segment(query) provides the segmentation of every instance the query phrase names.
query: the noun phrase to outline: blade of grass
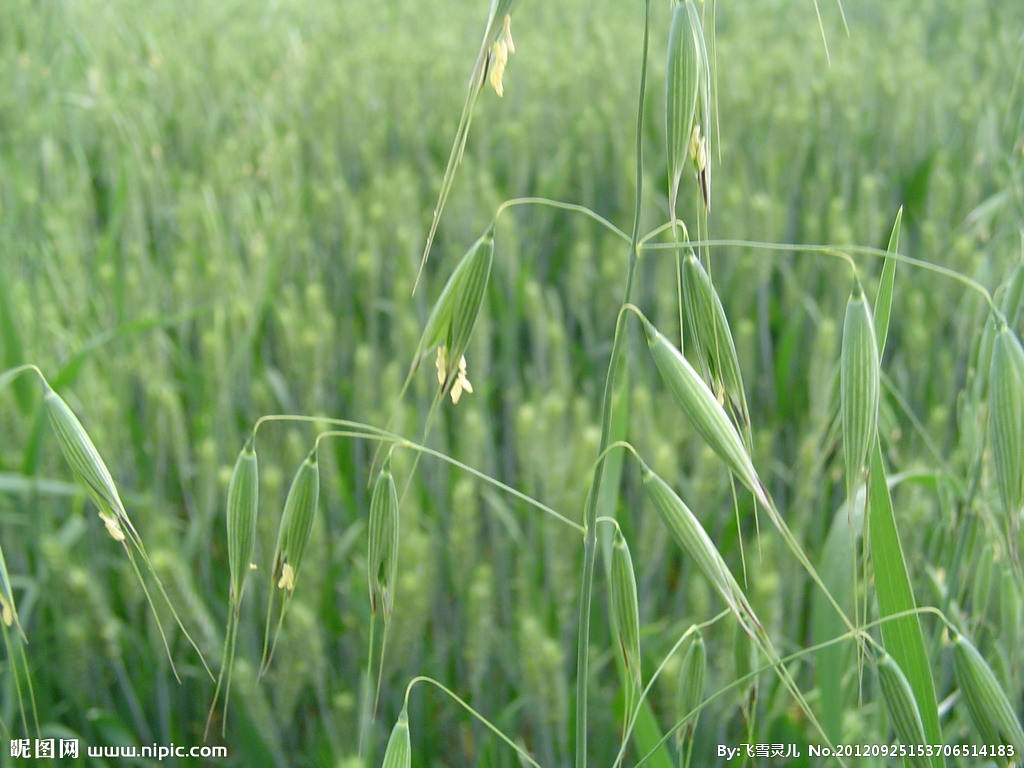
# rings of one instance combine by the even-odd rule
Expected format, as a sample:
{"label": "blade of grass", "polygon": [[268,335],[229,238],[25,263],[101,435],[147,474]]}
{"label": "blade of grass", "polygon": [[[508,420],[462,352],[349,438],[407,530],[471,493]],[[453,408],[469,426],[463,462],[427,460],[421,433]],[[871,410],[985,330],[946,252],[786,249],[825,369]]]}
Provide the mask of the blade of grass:
{"label": "blade of grass", "polygon": [[[844,506],[835,515],[821,554],[819,570],[823,581],[849,616],[853,613],[853,596],[848,588],[854,578],[852,561],[848,555],[853,543],[851,537],[856,538],[863,525],[863,490],[853,499],[854,507],[851,517]],[[837,744],[842,740],[842,716],[849,702],[849,689],[842,684],[845,671],[850,663],[853,641],[824,647],[815,657],[815,673],[822,704],[822,724],[830,738]],[[845,628],[841,619],[822,593],[816,592],[813,597],[812,612],[813,640],[820,642],[841,635]]]}
{"label": "blade of grass", "polygon": [[[868,479],[868,528],[871,552],[870,557],[880,618],[884,618],[899,613],[916,610],[916,604],[901,546],[886,477],[880,445],[876,439],[871,455],[871,464]],[[907,615],[881,624],[881,633],[884,647],[906,673],[921,715],[928,743],[943,744],[938,712],[938,707],[921,625],[917,615]],[[946,765],[941,754],[932,757],[932,765],[936,768]]]}
{"label": "blade of grass", "polygon": [[644,698],[636,714],[632,735],[636,745],[638,754],[645,755],[652,753],[648,760],[653,768],[675,768],[668,746],[661,729],[648,701]]}
{"label": "blade of grass", "polygon": [[902,205],[898,210],[887,247],[887,255],[884,261],[874,309],[874,319],[879,358],[883,355],[886,341],[890,317],[896,265],[896,259],[892,258],[891,254],[896,254],[898,250],[903,210]]}
{"label": "blade of grass", "polygon": [[[598,492],[597,507],[597,518],[606,517],[614,518],[615,505],[619,496],[625,454],[621,451],[611,451],[605,460],[604,478]],[[627,440],[629,417],[629,369],[624,368],[616,385],[612,400],[612,410],[609,439],[611,444]],[[603,525],[598,533],[606,577],[610,574],[611,556],[612,528]]]}

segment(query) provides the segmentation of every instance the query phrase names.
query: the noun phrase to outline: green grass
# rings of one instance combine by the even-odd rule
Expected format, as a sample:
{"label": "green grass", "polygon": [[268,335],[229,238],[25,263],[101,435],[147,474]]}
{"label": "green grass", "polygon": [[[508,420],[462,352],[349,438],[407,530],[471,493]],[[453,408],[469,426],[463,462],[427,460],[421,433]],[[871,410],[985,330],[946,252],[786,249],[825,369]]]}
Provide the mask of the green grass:
{"label": "green grass", "polygon": [[[241,610],[226,739],[233,765],[355,765],[363,726],[367,765],[377,765],[406,699],[414,765],[519,766],[515,751],[436,687],[405,688],[419,674],[440,681],[546,768],[571,764],[576,750],[577,650],[583,552],[580,531],[454,464],[398,447],[391,458],[401,504],[400,556],[376,718],[364,718],[371,622],[365,558],[375,440],[336,437],[320,442],[320,505],[270,669],[257,683],[274,543],[291,475],[323,431],[338,417],[387,429],[455,458],[582,525],[600,446],[625,439],[692,509],[732,571],[780,657],[801,653],[846,629],[777,530],[726,472],[661,381],[633,317],[623,320],[619,371],[602,436],[602,398],[628,265],[628,242],[580,212],[528,204],[505,207],[495,224],[493,265],[466,355],[473,393],[439,404],[432,349],[399,397],[433,303],[459,260],[508,199],[532,195],[581,205],[640,237],[669,220],[663,85],[670,10],[653,1],[638,201],[634,147],[644,3],[517,0],[502,100],[487,87],[476,106],[471,134],[419,288],[411,292],[487,12],[486,0],[379,2],[80,3],[11,1],[0,6],[0,371],[34,362],[86,425],[181,619],[211,665],[219,659],[229,610],[225,498],[235,458],[260,416],[279,412],[324,417],[320,423],[266,422],[259,427],[260,499],[255,558]],[[834,4],[822,3],[830,66],[811,3],[743,2],[717,4],[714,43],[720,135],[715,135],[713,210],[698,231],[699,193],[687,166],[676,210],[691,234],[732,241],[700,250],[734,336],[751,423],[750,455],[781,516],[844,610],[870,622],[915,604],[937,610],[983,654],[1018,712],[1024,711],[1024,599],[1007,555],[1003,504],[987,437],[986,300],[967,284],[904,262],[885,278],[882,258],[898,208],[904,206],[898,253],[942,266],[992,292],[1019,336],[1019,310],[999,292],[1022,257],[1024,217],[1024,11],[1011,3],[849,2],[847,37]],[[75,734],[86,743],[199,743],[214,687],[168,611],[158,602],[182,684],[177,685],[140,583],[65,465],[32,379],[22,375],[0,389],[0,535],[43,734]],[[660,525],[633,458],[613,449],[591,511],[618,519],[636,566],[644,685],[686,628],[712,620],[726,605]],[[873,528],[859,543],[867,566],[855,604],[848,552],[838,366],[850,267],[818,249],[757,247],[749,242],[867,246],[877,253],[847,248],[885,335],[877,438],[868,514],[891,504],[894,537]],[[762,671],[752,720],[743,717],[749,680],[736,684],[733,618],[703,627],[708,665],[692,765],[713,765],[716,743],[822,741],[774,671]],[[802,657],[790,671],[816,717],[845,743],[892,743],[893,735],[868,656],[847,642]],[[867,630],[903,667],[916,694],[929,673],[943,741],[980,744],[957,688],[944,621],[932,612]],[[607,610],[605,570],[596,567],[588,652],[587,763],[611,765],[620,749],[623,688]],[[629,298],[673,341],[680,318],[673,247],[641,249]],[[632,766],[676,723],[677,654],[652,687],[623,765]],[[1,736],[27,736],[17,702],[25,680],[16,633],[10,631],[0,674]],[[672,738],[653,764],[675,760]]]}

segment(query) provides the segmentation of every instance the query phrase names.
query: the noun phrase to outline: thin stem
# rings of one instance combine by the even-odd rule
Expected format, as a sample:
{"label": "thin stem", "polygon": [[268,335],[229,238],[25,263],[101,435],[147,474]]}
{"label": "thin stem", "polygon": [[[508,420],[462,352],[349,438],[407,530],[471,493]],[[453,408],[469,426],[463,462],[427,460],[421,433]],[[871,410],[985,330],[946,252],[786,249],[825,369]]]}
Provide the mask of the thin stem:
{"label": "thin stem", "polygon": [[[290,601],[290,596],[284,595],[282,599],[280,611],[269,650],[265,665],[261,665],[258,678],[265,674],[272,662],[276,649],[276,647]],[[281,589],[272,583],[271,589]]]}
{"label": "thin stem", "polygon": [[257,678],[257,680],[261,679],[264,675],[269,665],[268,658],[268,654],[270,651],[270,632],[272,624],[273,607],[274,605],[277,591],[274,587],[272,571],[271,578],[271,589],[267,609],[262,653]]}
{"label": "thin stem", "polygon": [[384,612],[381,639],[381,646],[378,663],[376,682],[374,693],[373,704],[371,712],[371,718],[376,716],[382,682],[383,672],[383,666],[386,653],[390,624],[390,619],[388,614]]}
{"label": "thin stem", "polygon": [[682,229],[682,235],[684,242],[690,238],[685,224],[681,219],[673,218],[673,219],[660,225],[646,234],[637,241],[638,250],[643,250],[648,241],[656,237],[665,231],[673,228],[679,225]]}
{"label": "thin stem", "polygon": [[446,462],[486,482],[527,503],[581,533],[585,533],[584,527],[561,514],[539,501],[496,479],[445,454],[407,440],[403,440],[398,443],[399,447],[405,447]]}
{"label": "thin stem", "polygon": [[[782,658],[777,662],[766,664],[732,681],[711,695],[674,724],[662,737],[632,768],[638,768],[656,753],[669,738],[709,704],[735,689],[777,666],[778,663],[786,664],[823,649],[858,636],[862,637],[877,648],[882,648],[874,639],[867,634],[867,630],[891,621],[913,615],[933,614],[951,629],[956,629],[940,610],[930,606],[906,610],[874,620],[834,638],[802,649]],[[664,661],[651,678],[652,684],[665,665]],[[643,700],[642,696],[633,718],[635,719]],[[675,646],[669,653],[665,661],[675,653]],[[616,765],[623,754],[621,752]]]}
{"label": "thin stem", "polygon": [[819,0],[813,0],[813,5],[818,26],[823,45],[826,58],[826,63],[831,67],[831,61],[827,38],[819,6]]}
{"label": "thin stem", "polygon": [[692,625],[687,628],[664,657],[659,665],[642,691],[629,720],[620,749],[613,764],[613,768],[618,768],[624,756],[628,741],[640,713],[643,701],[647,696],[666,665],[686,640],[694,633],[711,626],[727,616],[732,614],[732,610],[727,608],[712,618],[702,623]]}
{"label": "thin stem", "polygon": [[621,528],[618,521],[614,518],[607,516],[600,516],[596,518],[596,524],[600,524],[602,523],[609,524],[613,526],[617,532],[621,534]]}
{"label": "thin stem", "polygon": [[443,453],[407,439],[400,435],[363,423],[349,420],[285,414],[273,414],[260,417],[255,424],[253,433],[264,423],[293,421],[298,422],[337,425],[349,428],[340,430],[329,430],[318,433],[316,440],[316,446],[323,439],[329,437],[344,437],[380,441],[409,449],[446,462],[498,488],[545,513],[582,534],[585,533],[584,527],[539,501],[494,478]]}
{"label": "thin stem", "polygon": [[[22,673],[25,677],[25,683],[30,704],[35,732],[37,735],[41,734],[36,699],[31,676],[31,672],[25,650],[26,640],[15,635],[13,640],[17,647]],[[7,641],[6,627],[5,629],[5,645]]]}
{"label": "thin stem", "polygon": [[[682,246],[676,248],[674,263],[675,267],[677,301],[679,328],[679,349],[681,353],[685,350],[685,330],[684,311],[683,278],[682,274],[683,268]],[[677,227],[673,226],[672,230],[673,236],[673,240],[678,244],[680,241],[680,235]],[[703,358],[702,353],[697,356]],[[696,343],[694,347],[700,347]]]}
{"label": "thin stem", "polygon": [[[420,443],[425,444],[432,424],[440,406],[455,381],[448,381],[446,387],[439,389],[434,397],[425,419],[421,433]],[[412,486],[413,481],[419,462],[421,454],[417,453],[409,470],[404,487],[399,497],[399,507],[403,503]],[[372,476],[367,480],[372,483]]]}
{"label": "thin stem", "polygon": [[607,446],[600,454],[591,465],[591,471],[596,470],[596,465],[599,461],[603,461],[612,450],[620,448],[626,450],[634,456],[639,461],[641,461],[640,457],[635,448],[627,441],[614,441]]}
{"label": "thin stem", "polygon": [[494,216],[495,223],[503,212],[513,207],[525,205],[539,205],[583,214],[599,223],[615,235],[626,242],[630,242],[630,237],[608,220],[588,207],[578,204],[554,200],[546,198],[529,196],[510,199],[505,201],[498,207]]}
{"label": "thin stem", "polygon": [[148,588],[135,560],[127,540],[121,542],[131,564],[133,570],[139,583],[152,614],[165,650],[173,675],[180,686],[182,680],[178,674],[170,648],[158,613]]}
{"label": "thin stem", "polygon": [[[752,248],[771,251],[785,251],[821,253],[848,260],[850,253],[876,257],[880,259],[893,258],[898,262],[929,271],[960,283],[981,295],[995,316],[1001,319],[1002,313],[996,305],[989,291],[976,281],[950,268],[912,257],[878,248],[856,245],[808,244],[778,243],[732,239],[693,240],[681,244],[693,247],[735,247]],[[643,250],[668,250],[677,248],[676,243],[656,243],[645,245]]]}
{"label": "thin stem", "polygon": [[[188,631],[173,604],[144,546],[140,536],[132,527],[128,538],[132,541],[147,568],[153,577],[157,587],[176,623],[190,645],[198,656],[211,681],[214,680],[214,676],[197,644]],[[130,524],[125,515],[124,520]]]}
{"label": "thin stem", "polygon": [[[606,457],[599,460],[594,471],[594,478],[586,501],[583,567],[581,576],[580,607],[577,631],[576,704],[575,721],[575,768],[587,768],[587,709],[589,660],[588,656],[592,597],[596,551],[596,528],[597,506]],[[636,129],[635,203],[623,305],[630,303],[638,258],[638,244],[643,190],[643,123],[647,72],[650,0],[644,0],[643,25],[644,24]],[[609,364],[607,371],[602,399],[602,422],[599,453],[604,453],[610,441],[612,407],[615,378],[625,341],[619,310]]]}
{"label": "thin stem", "polygon": [[467,93],[460,116],[459,123],[446,166],[420,263],[411,293],[415,294],[433,243],[444,207],[454,183],[455,175],[464,153],[476,104],[484,85],[484,72],[489,55],[488,50],[488,41],[493,30],[494,18],[489,17],[477,57],[471,74]]}
{"label": "thin stem", "polygon": [[517,753],[522,759],[535,768],[543,768],[525,750],[514,742],[489,720],[451,690],[433,678],[425,676],[417,676],[410,681],[406,689],[404,707],[407,708],[409,697],[414,686],[419,683],[426,683],[434,686],[450,697],[471,715],[479,721],[500,739]]}
{"label": "thin stem", "polygon": [[[233,663],[231,639],[233,634],[233,628],[237,624],[238,616],[237,603],[229,598],[229,613],[221,659],[221,663],[216,682],[215,692],[209,710],[201,742],[206,743],[213,718],[225,678],[225,672]],[[227,706],[225,702],[224,717],[225,721],[227,716]],[[228,675],[228,685],[230,685],[230,675]]]}
{"label": "thin stem", "polygon": [[268,414],[260,417],[254,424],[252,431],[254,438],[258,430],[264,423],[279,422],[293,422],[329,424],[338,426],[349,427],[384,436],[401,437],[396,434],[372,425],[349,420],[311,416],[298,414]]}
{"label": "thin stem", "polygon": [[855,628],[824,583],[817,571],[782,517],[775,505],[774,500],[768,497],[769,504],[766,508],[769,517],[779,531],[790,550],[796,555],[797,559],[814,582],[821,590],[830,604],[835,610],[849,630],[853,632]]}
{"label": "thin stem", "polygon": [[373,611],[370,618],[368,653],[364,688],[358,740],[357,753],[360,758],[365,758],[364,750],[366,739],[366,735],[371,717],[371,697],[373,654],[377,613]]}
{"label": "thin stem", "polygon": [[[22,690],[20,677],[21,671],[16,664],[12,664],[11,666],[18,707],[22,722],[23,727],[26,733],[30,732]],[[0,622],[0,630],[2,632],[8,659],[14,660],[14,654],[12,653],[11,640],[7,632],[6,625]],[[39,735],[38,721],[36,719],[36,728],[35,733]]]}
{"label": "thin stem", "polygon": [[636,317],[642,321],[646,321],[647,319],[643,312],[634,304],[628,301],[623,303],[619,311],[619,321],[627,311],[633,313]]}
{"label": "thin stem", "polygon": [[[612,450],[621,448],[630,452],[638,462],[642,463],[642,460],[633,446],[626,441],[616,441],[609,444],[599,455],[591,465],[590,470],[591,473],[596,472],[597,465],[605,460],[607,456]],[[595,520],[595,524],[604,520],[614,520],[613,518],[607,517],[600,517]],[[593,485],[588,491],[587,498],[585,504],[589,505],[590,499],[590,494],[593,489]],[[624,313],[620,309],[619,318],[620,322]],[[634,305],[628,305],[630,308]]]}
{"label": "thin stem", "polygon": [[230,640],[230,647],[228,652],[227,675],[225,686],[224,711],[221,726],[221,735],[223,739],[226,734],[226,723],[228,714],[231,688],[233,673],[233,666],[236,650],[237,633],[239,622],[239,617],[240,601],[235,606],[234,618],[231,629]]}
{"label": "thin stem", "polygon": [[824,247],[821,252],[824,254],[836,257],[846,262],[850,268],[853,276],[856,279],[858,275],[856,264],[850,255],[841,250],[829,247]]}
{"label": "thin stem", "polygon": [[26,371],[32,371],[36,373],[45,387],[49,388],[49,384],[46,378],[38,367],[34,364],[23,364],[13,368],[0,372],[0,386],[4,385]]}

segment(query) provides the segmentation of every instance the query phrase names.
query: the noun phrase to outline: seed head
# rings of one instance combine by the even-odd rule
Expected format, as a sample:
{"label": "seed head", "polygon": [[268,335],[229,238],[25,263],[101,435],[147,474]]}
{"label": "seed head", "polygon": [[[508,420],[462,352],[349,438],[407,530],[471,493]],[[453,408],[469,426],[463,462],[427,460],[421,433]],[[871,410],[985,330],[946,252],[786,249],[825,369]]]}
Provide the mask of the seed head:
{"label": "seed head", "polygon": [[255,542],[255,531],[258,506],[258,463],[252,436],[246,442],[236,461],[229,486],[227,504],[227,531],[230,578],[230,603],[237,608],[240,602],[246,578],[250,570]]}
{"label": "seed head", "polygon": [[954,670],[971,719],[985,743],[1011,743],[1019,753],[1024,753],[1024,731],[1011,703],[991,668],[974,646],[962,634],[956,634],[952,642]]}
{"label": "seed head", "polygon": [[382,612],[386,620],[390,619],[396,577],[399,540],[398,497],[388,459],[382,468],[375,482],[371,499],[368,537],[367,572],[371,609],[373,613]]}
{"label": "seed head", "polygon": [[277,587],[293,591],[305,548],[308,542],[319,499],[319,475],[317,451],[315,447],[298,468],[288,493],[281,519],[277,546],[274,557],[275,573],[278,577]]}
{"label": "seed head", "polygon": [[[878,677],[881,691],[894,728],[901,742],[905,745],[921,744],[926,743],[923,723],[910,684],[899,665],[889,654],[885,652],[877,662]],[[908,758],[911,764],[925,767],[929,765],[927,758],[920,757]]]}
{"label": "seed head", "polygon": [[[677,691],[677,708],[679,717],[683,717],[698,707],[702,700],[704,692],[704,682],[707,664],[705,643],[699,629],[687,646],[680,666]],[[696,725],[696,715],[690,725],[691,732]],[[680,729],[677,733],[681,737],[684,729]]]}
{"label": "seed head", "polygon": [[482,305],[493,261],[493,225],[470,248],[453,271],[432,310],[421,337],[414,366],[432,346],[441,345],[444,350],[439,350],[437,361],[438,378],[443,392],[451,392],[456,403],[463,391],[473,391],[466,375],[464,355]]}
{"label": "seed head", "polygon": [[843,330],[840,370],[840,385],[842,438],[848,493],[851,496],[866,466],[869,449],[876,436],[880,386],[879,356],[871,312],[859,282],[854,288],[847,305]]}
{"label": "seed head", "polygon": [[641,669],[639,635],[639,619],[637,589],[634,569],[628,546],[621,532],[616,531],[613,547],[611,576],[610,603],[613,627],[626,670],[638,687],[641,683]]}
{"label": "seed head", "polygon": [[677,192],[696,121],[699,123],[698,101],[702,62],[701,32],[693,24],[699,24],[699,17],[691,13],[685,1],[676,4],[670,27],[667,62],[666,95],[666,133],[668,144],[670,214],[674,217]]}
{"label": "seed head", "polygon": [[738,432],[716,397],[682,354],[645,318],[643,324],[652,357],[664,383],[668,387],[698,433],[766,508],[771,508],[770,500],[759,479],[758,474]]}
{"label": "seed head", "polygon": [[989,380],[990,430],[997,480],[1004,509],[1011,522],[1019,515],[1024,499],[1024,407],[1024,352],[1014,333],[1005,326],[995,335]]}
{"label": "seed head", "polygon": [[61,449],[74,474],[86,488],[111,536],[118,542],[124,541],[125,535],[121,527],[122,522],[131,533],[135,533],[122,503],[110,472],[84,427],[64,400],[49,388],[44,397],[44,406]]}

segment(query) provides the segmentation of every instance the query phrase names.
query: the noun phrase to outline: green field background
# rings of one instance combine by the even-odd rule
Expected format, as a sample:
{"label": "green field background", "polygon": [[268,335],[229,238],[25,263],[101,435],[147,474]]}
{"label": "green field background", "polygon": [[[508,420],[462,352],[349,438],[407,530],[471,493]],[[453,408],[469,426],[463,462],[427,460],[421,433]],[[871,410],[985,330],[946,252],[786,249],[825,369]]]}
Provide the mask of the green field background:
{"label": "green field background", "polygon": [[[518,0],[511,19],[517,49],[506,70],[504,99],[486,90],[420,289],[411,290],[489,4],[484,0],[278,0],[274,2],[5,0],[0,14],[0,369],[32,361],[79,415],[108,464],[165,585],[211,666],[219,659],[229,594],[223,508],[232,465],[256,418],[274,412],[358,419],[418,439],[437,387],[431,357],[397,400],[430,307],[455,264],[507,198],[534,195],[587,205],[628,232],[635,198],[634,145],[643,3],[606,0]],[[1021,259],[1024,218],[1024,5],[1014,2],[847,2],[848,35],[834,2],[821,0],[829,62],[812,2],[725,0],[715,10],[720,145],[708,229],[715,239],[883,247],[902,204],[901,253],[952,268],[995,291]],[[426,456],[402,505],[399,580],[379,709],[362,763],[356,751],[369,622],[365,561],[371,444],[333,439],[321,448],[321,508],[271,672],[256,684],[273,542],[290,477],[312,444],[314,427],[270,423],[258,435],[261,491],[256,566],[245,600],[226,739],[233,766],[378,765],[409,679],[423,673],[446,683],[550,768],[571,763],[581,537],[498,490]],[[18,603],[43,733],[94,743],[199,743],[214,687],[166,616],[183,684],[176,684],[136,578],[64,464],[41,409],[38,385],[25,378],[0,391],[0,536]],[[524,205],[499,217],[488,295],[466,356],[474,392],[442,407],[426,442],[580,521],[599,442],[601,392],[625,271],[627,246],[585,216]],[[983,432],[970,408],[976,349],[986,318],[984,302],[958,282],[900,265],[885,356],[879,429],[891,473],[915,476],[892,490],[917,600],[940,608],[975,639],[1019,711],[1024,706],[1023,605],[994,532],[998,490],[987,466],[974,505],[957,504]],[[733,328],[750,406],[756,464],[788,522],[816,563],[845,497],[837,422],[837,362],[850,270],[823,254],[734,246],[711,249],[712,274]],[[811,583],[763,516],[757,540],[750,498],[734,500],[727,473],[686,421],[650,365],[640,334],[629,335],[629,441],[688,501],[737,575],[743,543],[750,600],[783,653],[815,642]],[[723,602],[667,536],[642,494],[636,464],[626,461],[617,510],[637,567],[645,677],[686,627],[720,612]],[[416,687],[409,704],[414,766],[518,766],[515,754],[433,688]],[[664,96],[668,3],[652,3],[641,232],[668,220]],[[594,765],[611,765],[621,735],[621,692],[599,566],[591,641],[590,752]],[[649,250],[641,257],[634,300],[671,337],[679,335],[672,254]],[[760,676],[757,741],[808,743],[815,734],[771,673]],[[748,741],[738,689],[707,706],[697,731],[695,766],[715,765],[714,744]],[[841,728],[845,742],[893,741],[871,675],[859,697],[854,664]],[[724,621],[707,632],[709,694],[735,678],[733,626]],[[957,690],[939,622],[923,621],[940,702]],[[0,670],[4,739],[24,736],[7,658]],[[676,721],[674,661],[650,697],[662,729]],[[946,742],[979,743],[954,696],[941,715]],[[678,214],[695,223],[699,196],[685,173]],[[861,278],[873,297],[881,262],[858,255]],[[797,665],[800,684],[816,707],[815,669]],[[414,457],[399,451],[393,460],[401,491]]]}

